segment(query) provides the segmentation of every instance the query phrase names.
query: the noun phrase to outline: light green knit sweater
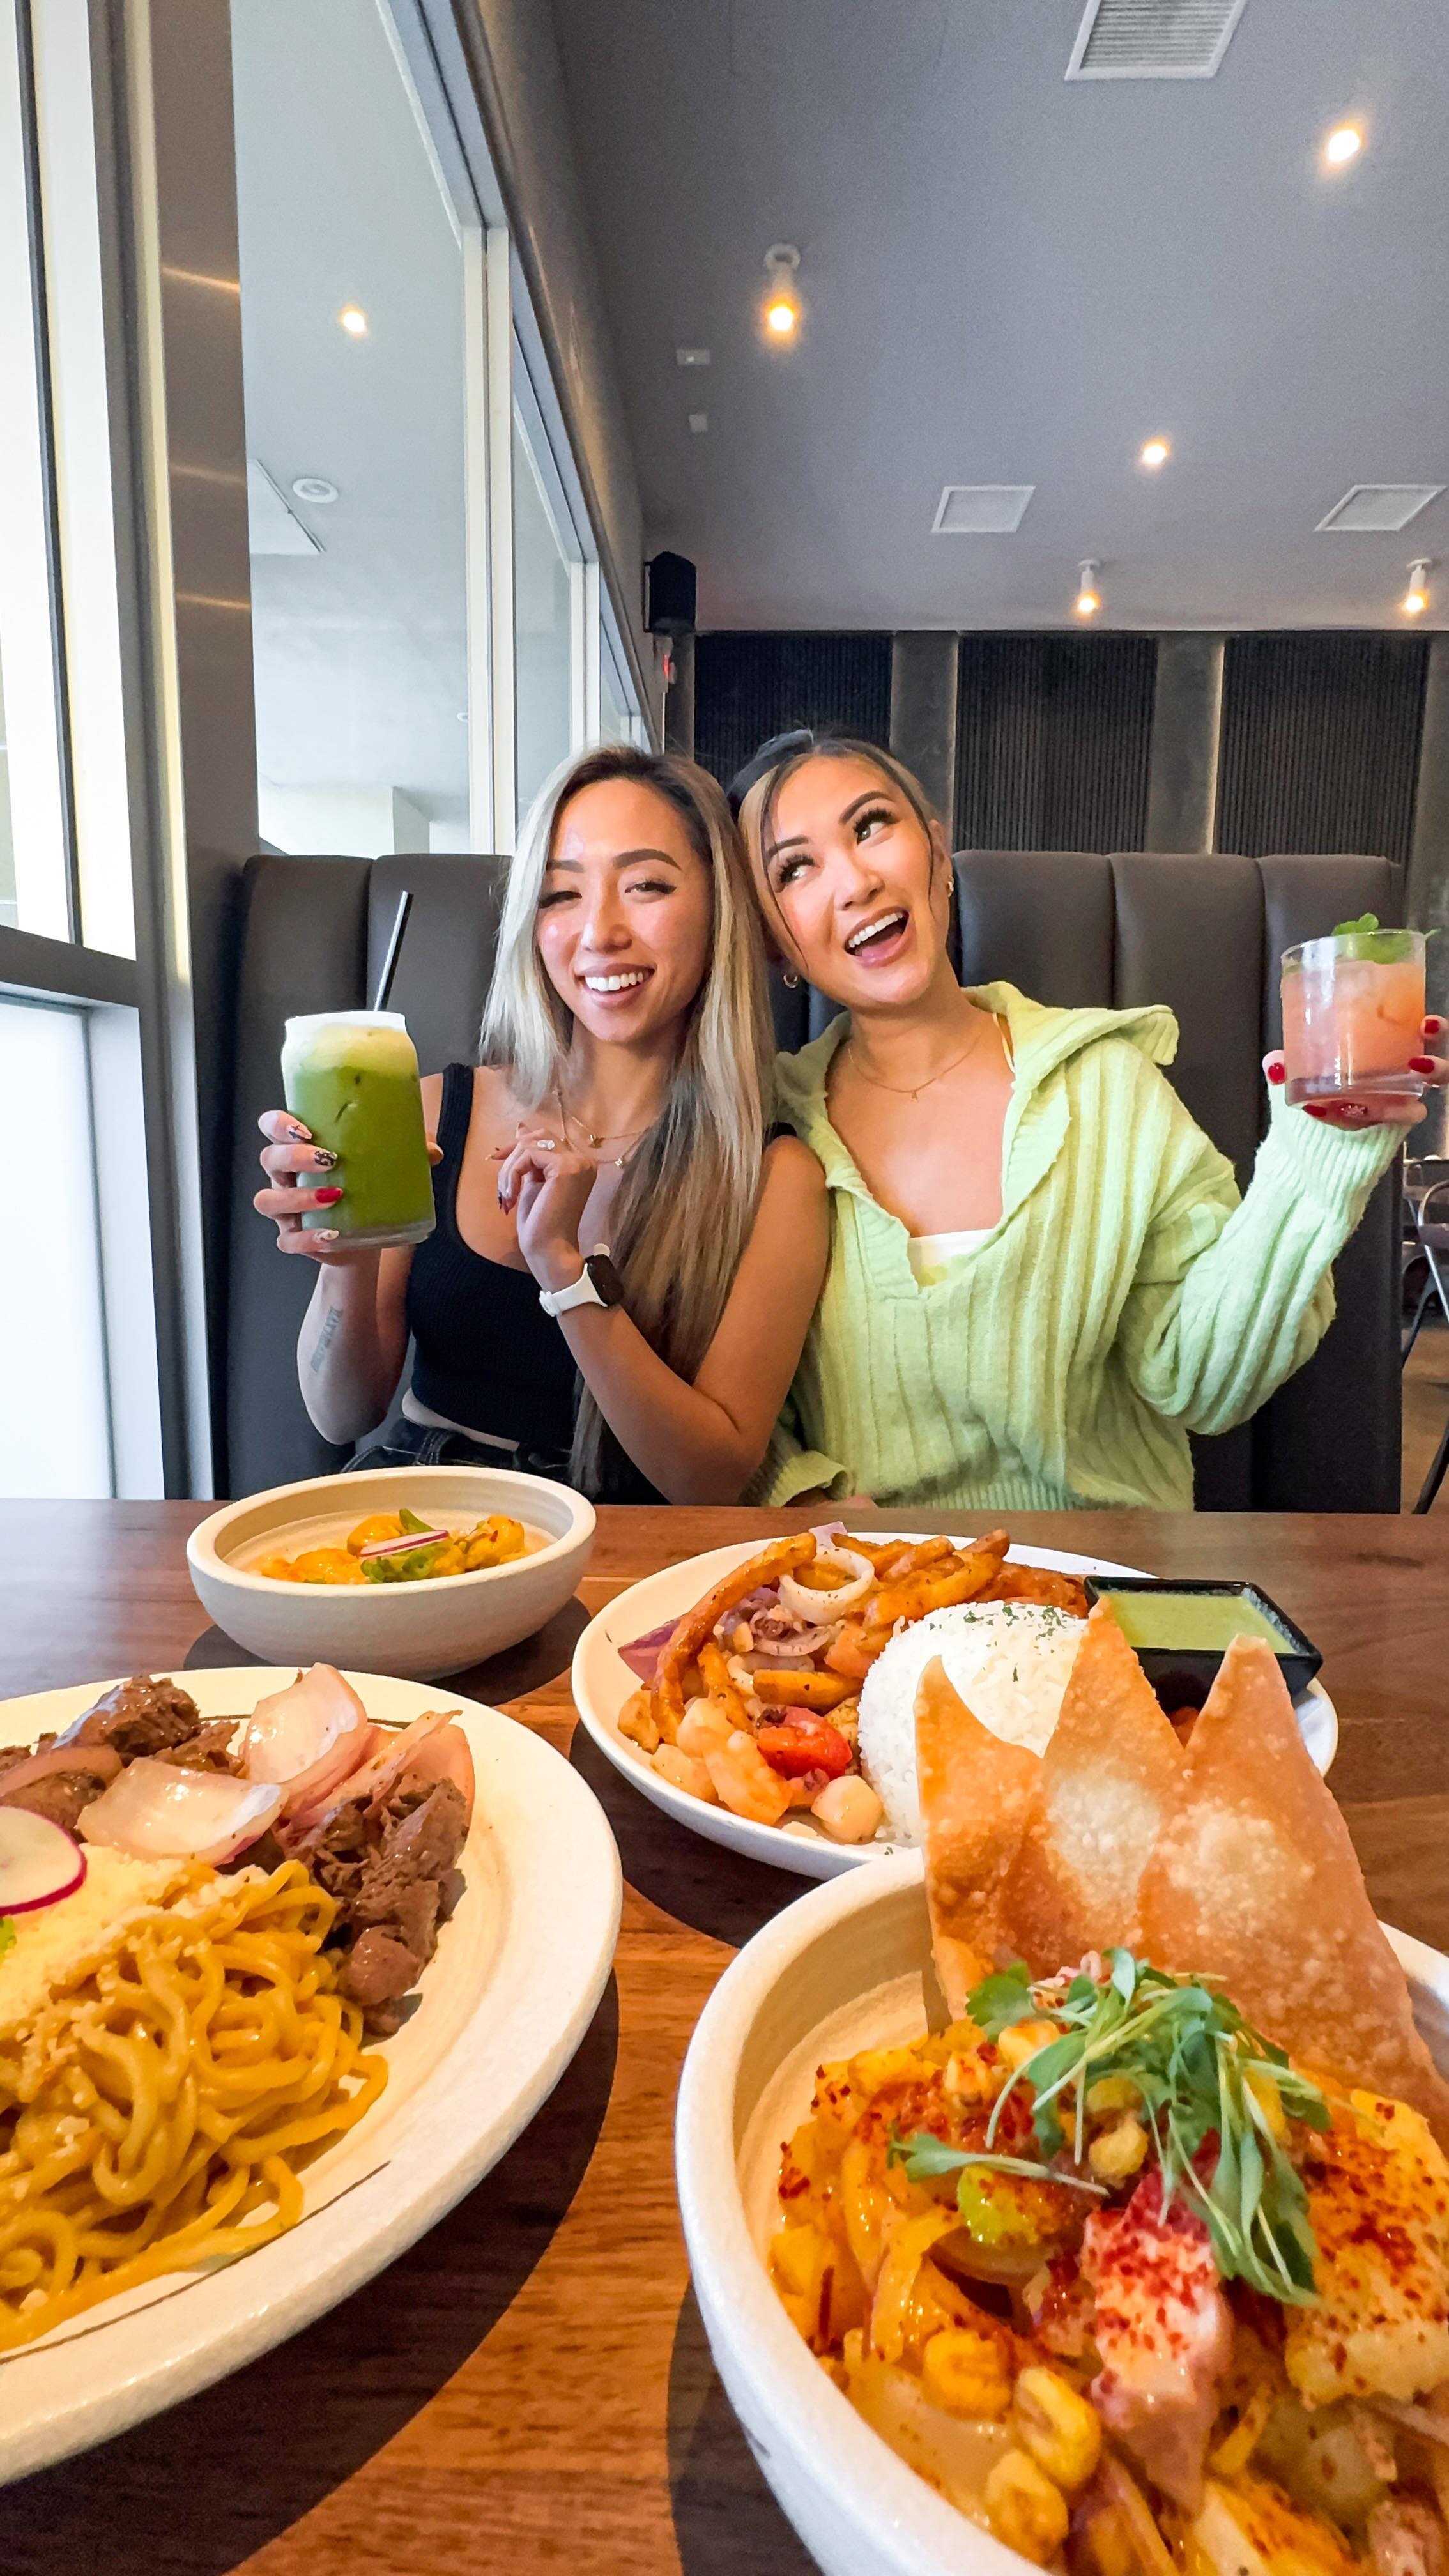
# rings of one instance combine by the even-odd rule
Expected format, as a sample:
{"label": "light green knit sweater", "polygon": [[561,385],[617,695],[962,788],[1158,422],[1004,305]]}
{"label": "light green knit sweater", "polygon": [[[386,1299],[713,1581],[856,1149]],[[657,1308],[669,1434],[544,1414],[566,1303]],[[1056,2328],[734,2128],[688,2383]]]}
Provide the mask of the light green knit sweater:
{"label": "light green knit sweater", "polygon": [[754,1491],[776,1504],[814,1487],[867,1493],[881,1503],[960,1507],[972,1513],[1095,1504],[1191,1508],[1193,1489],[1187,1432],[1219,1433],[1245,1420],[1313,1353],[1335,1311],[1330,1267],[1402,1141],[1398,1129],[1339,1132],[1276,1099],[1247,1196],[1158,1069],[1176,1054],[1177,1024],[1167,1008],[1062,1010],[1038,1005],[1004,982],[975,988],[971,998],[1009,1021],[1016,1076],[1003,1139],[1003,1216],[986,1241],[930,1285],[919,1286],[908,1261],[906,1227],[874,1202],[826,1112],[827,1069],[849,1026],[843,1014],[817,1041],[777,1065],[780,1109],[821,1160],[831,1193],[832,1245],[827,1279],[786,1410]]}

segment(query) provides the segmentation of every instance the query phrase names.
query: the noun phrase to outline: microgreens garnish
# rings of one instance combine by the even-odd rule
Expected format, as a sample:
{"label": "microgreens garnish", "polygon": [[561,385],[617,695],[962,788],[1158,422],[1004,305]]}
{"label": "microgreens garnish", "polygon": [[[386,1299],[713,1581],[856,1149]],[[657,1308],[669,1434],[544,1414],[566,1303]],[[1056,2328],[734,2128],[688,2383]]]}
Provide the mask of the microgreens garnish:
{"label": "microgreens garnish", "polygon": [[[1256,2032],[1227,1998],[1194,1980],[1177,1980],[1120,1948],[1107,1951],[1101,1980],[1083,1973],[1034,1988],[1020,1963],[985,1981],[969,1998],[970,2017],[991,2040],[1024,2021],[1047,2021],[1058,2031],[1011,2074],[993,2108],[983,2151],[961,2152],[925,2135],[891,2140],[891,2156],[919,2180],[974,2166],[1091,2189],[1101,2188],[1070,2168],[1086,2161],[1087,2092],[1101,2079],[1118,2076],[1132,2083],[1160,2177],[1163,2208],[1178,2189],[1207,2225],[1218,2270],[1285,2304],[1312,2304],[1316,2247],[1302,2181],[1276,2133],[1278,2111],[1320,2132],[1331,2124],[1320,2090],[1292,2069],[1284,2053]],[[1023,2083],[1033,2090],[1032,2123],[1042,2162],[992,2152],[1004,2104]]]}

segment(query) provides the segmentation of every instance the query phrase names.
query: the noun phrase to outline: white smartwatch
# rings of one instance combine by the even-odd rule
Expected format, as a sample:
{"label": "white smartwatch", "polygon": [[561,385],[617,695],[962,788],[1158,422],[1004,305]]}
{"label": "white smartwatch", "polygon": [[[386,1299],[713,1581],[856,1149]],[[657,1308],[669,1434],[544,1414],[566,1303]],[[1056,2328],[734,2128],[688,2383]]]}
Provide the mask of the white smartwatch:
{"label": "white smartwatch", "polygon": [[585,1258],[580,1278],[561,1290],[539,1290],[539,1302],[545,1313],[555,1318],[573,1309],[586,1306],[610,1308],[623,1302],[623,1284],[605,1246],[597,1251]]}

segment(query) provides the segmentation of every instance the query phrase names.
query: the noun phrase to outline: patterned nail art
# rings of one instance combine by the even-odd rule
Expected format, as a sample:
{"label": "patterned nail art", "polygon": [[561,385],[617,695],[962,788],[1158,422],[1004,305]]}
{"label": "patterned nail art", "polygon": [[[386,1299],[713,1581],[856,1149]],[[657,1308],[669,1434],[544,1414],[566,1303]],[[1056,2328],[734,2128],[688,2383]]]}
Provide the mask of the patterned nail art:
{"label": "patterned nail art", "polygon": [[319,1170],[330,1170],[336,1165],[337,1157],[333,1151],[323,1148],[315,1148],[313,1155],[313,1166]]}

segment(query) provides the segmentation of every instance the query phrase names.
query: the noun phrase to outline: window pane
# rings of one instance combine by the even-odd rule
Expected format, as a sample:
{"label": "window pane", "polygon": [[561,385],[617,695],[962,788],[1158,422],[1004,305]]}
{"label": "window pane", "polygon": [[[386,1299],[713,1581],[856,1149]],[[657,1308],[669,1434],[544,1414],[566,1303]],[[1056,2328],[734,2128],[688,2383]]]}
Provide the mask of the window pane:
{"label": "window pane", "polygon": [[22,97],[14,10],[0,10],[0,708],[0,922],[59,939],[70,935],[67,861],[54,685],[52,606],[47,540],[47,504],[34,324],[34,288],[24,142],[33,121],[29,101]]}
{"label": "window pane", "polygon": [[261,836],[283,851],[363,855],[469,845],[464,493],[464,317],[462,244],[404,72],[374,0],[233,0],[232,29]]}
{"label": "window pane", "polygon": [[631,710],[619,680],[607,632],[601,632],[600,656],[600,737],[606,743],[632,740]]}
{"label": "window pane", "polygon": [[571,747],[571,676],[572,599],[569,563],[562,550],[526,436],[515,413],[513,447],[514,578],[515,582],[517,807],[520,819],[550,772],[569,755]]}
{"label": "window pane", "polygon": [[105,1498],[112,1490],[89,1081],[84,1020],[79,1013],[0,1001],[0,1100],[44,1102],[47,1150],[27,1163],[23,1255],[0,1262],[0,1493],[9,1498]]}

